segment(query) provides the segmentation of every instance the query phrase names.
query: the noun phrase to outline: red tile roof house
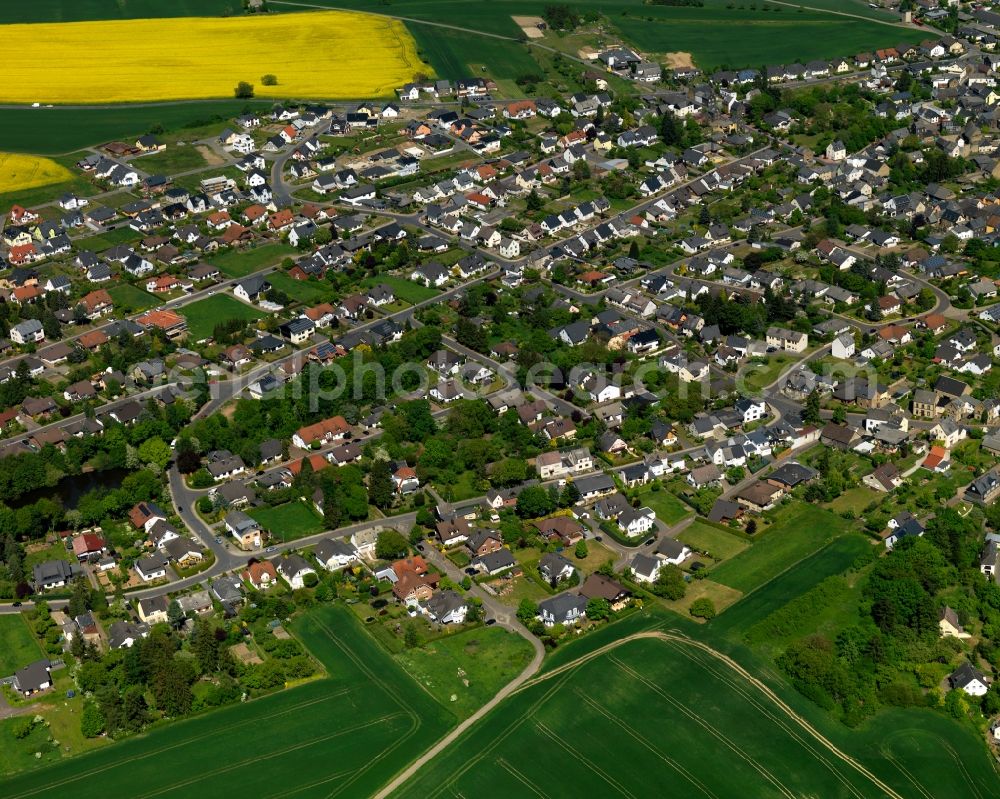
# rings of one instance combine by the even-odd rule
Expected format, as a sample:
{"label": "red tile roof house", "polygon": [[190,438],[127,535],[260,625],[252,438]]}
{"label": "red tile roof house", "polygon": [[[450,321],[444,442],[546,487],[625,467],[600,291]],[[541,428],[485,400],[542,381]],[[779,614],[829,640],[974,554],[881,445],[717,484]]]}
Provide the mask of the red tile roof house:
{"label": "red tile roof house", "polygon": [[292,443],[302,449],[308,449],[315,440],[324,443],[342,440],[350,430],[350,426],[342,416],[335,416],[310,425],[302,426],[292,437]]}
{"label": "red tile roof house", "polygon": [[241,576],[252,585],[255,589],[261,590],[265,589],[278,582],[278,577],[277,572],[273,564],[269,561],[251,561],[243,572]]}
{"label": "red tile roof house", "polygon": [[86,561],[94,557],[99,556],[105,552],[107,548],[106,542],[102,536],[94,533],[84,533],[74,537],[72,543],[74,554],[80,562]]}
{"label": "red tile roof house", "polygon": [[162,275],[148,281],[146,285],[146,290],[155,293],[172,291],[177,288],[180,284],[177,278],[171,275]]}

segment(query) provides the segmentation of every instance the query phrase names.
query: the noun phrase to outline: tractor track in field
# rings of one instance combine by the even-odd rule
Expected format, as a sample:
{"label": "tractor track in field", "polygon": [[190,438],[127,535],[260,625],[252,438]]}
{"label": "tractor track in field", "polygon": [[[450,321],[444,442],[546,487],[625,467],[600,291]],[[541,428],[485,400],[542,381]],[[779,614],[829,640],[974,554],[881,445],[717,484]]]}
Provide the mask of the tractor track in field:
{"label": "tractor track in field", "polygon": [[[657,640],[680,647],[692,648],[728,667],[734,674],[769,700],[783,716],[811,738],[819,748],[857,772],[890,799],[905,799],[905,797],[885,782],[862,763],[842,750],[776,694],[772,689],[732,658],[708,645],[676,631],[647,630],[632,634],[602,646],[550,671],[526,678],[524,673],[502,693],[506,696],[512,696],[536,685],[561,677],[556,683],[555,689],[577,668],[630,642],[640,640]],[[486,713],[479,712],[451,731],[376,794],[374,799],[385,799],[402,785],[432,758],[434,754],[443,751],[467,731],[473,721],[482,718]],[[467,769],[480,760],[509,734],[529,719],[530,712],[525,714],[502,735],[497,737],[485,751],[468,763],[447,783],[439,787],[439,792],[455,782]],[[537,706],[554,692],[551,688],[532,707]],[[532,663],[528,668],[537,671],[541,664]],[[831,764],[819,755],[819,760],[829,768]],[[495,701],[488,704],[490,711],[499,703]],[[782,723],[787,733],[791,731]]]}

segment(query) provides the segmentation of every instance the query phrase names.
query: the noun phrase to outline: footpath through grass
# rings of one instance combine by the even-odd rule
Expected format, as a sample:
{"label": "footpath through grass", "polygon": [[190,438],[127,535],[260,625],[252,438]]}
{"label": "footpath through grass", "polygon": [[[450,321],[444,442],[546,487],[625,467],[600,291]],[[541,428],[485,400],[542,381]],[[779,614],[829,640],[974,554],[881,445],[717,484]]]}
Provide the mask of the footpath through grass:
{"label": "footpath through grass", "polygon": [[81,757],[0,782],[0,797],[67,796],[82,799],[145,795],[181,799],[213,799],[221,794],[261,797],[356,797],[368,796],[455,723],[454,716],[431,698],[367,635],[344,606],[324,605],[295,620],[291,628],[325,667],[329,676],[267,697],[170,724]]}
{"label": "footpath through grass", "polygon": [[530,644],[518,634],[495,627],[480,627],[434,640],[419,648],[405,650],[396,656],[401,665],[440,702],[462,718],[467,717],[492,698],[505,685],[515,678],[526,667],[533,657],[533,650]]}
{"label": "footpath through grass", "polygon": [[[817,740],[797,720],[732,667],[689,644],[642,640],[630,642],[515,694],[396,793],[395,797],[456,796],[476,797],[601,795],[606,796],[821,796],[827,799],[883,798],[884,792],[867,776]],[[985,757],[969,734],[935,719],[927,726],[931,733],[957,733],[961,754],[976,761],[968,772],[945,751],[918,753],[933,759],[937,771],[922,767],[933,797],[970,797],[969,779],[981,790],[998,787]],[[850,757],[860,751],[855,740],[794,699],[794,708]],[[924,719],[911,714],[911,727],[889,745],[907,769],[918,754],[907,747],[925,733]],[[912,795],[907,779],[884,760],[879,773],[905,796]],[[550,752],[563,763],[558,769],[538,752]],[[879,726],[880,734],[897,733],[900,727]],[[877,753],[881,747],[872,743],[864,752]],[[723,761],[726,768],[710,767]]]}

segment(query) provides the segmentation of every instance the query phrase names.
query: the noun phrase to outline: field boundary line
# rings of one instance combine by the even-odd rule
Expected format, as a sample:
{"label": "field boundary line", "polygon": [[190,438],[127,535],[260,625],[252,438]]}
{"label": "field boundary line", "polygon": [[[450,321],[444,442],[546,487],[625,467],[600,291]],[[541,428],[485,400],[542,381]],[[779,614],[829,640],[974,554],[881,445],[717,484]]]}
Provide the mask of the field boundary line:
{"label": "field boundary line", "polygon": [[[792,569],[800,565],[805,561],[817,555],[838,541],[849,535],[855,531],[847,530],[826,542],[818,549],[800,558],[777,573],[764,582],[756,586],[749,591],[743,593],[740,599],[732,607],[737,605],[769,585]],[[735,590],[741,590],[715,579],[714,581],[719,583]],[[747,549],[743,551],[752,551],[753,545]]]}
{"label": "field boundary line", "polygon": [[908,782],[926,799],[935,799],[932,795],[926,791],[907,768],[901,764],[899,760],[891,751],[888,747],[883,745],[879,750],[881,754],[893,767],[897,769]]}
{"label": "field boundary line", "polygon": [[913,31],[918,30],[916,27],[900,22],[889,20],[875,18],[849,12],[839,11],[832,9],[825,9],[812,6],[787,2],[783,0],[768,0],[774,4],[798,9],[802,8],[806,10],[851,18],[883,25],[889,27],[900,28]]}

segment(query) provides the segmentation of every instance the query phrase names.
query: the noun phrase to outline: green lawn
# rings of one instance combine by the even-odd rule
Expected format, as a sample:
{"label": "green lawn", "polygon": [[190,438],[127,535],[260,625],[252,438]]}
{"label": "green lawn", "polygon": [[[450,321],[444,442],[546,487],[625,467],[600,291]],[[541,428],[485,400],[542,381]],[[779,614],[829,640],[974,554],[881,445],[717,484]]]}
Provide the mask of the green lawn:
{"label": "green lawn", "polygon": [[115,304],[116,311],[125,314],[137,313],[161,304],[160,299],[138,287],[128,284],[120,284],[108,290]]}
{"label": "green lawn", "polygon": [[[905,770],[917,766],[928,794],[936,799],[998,795],[1000,783],[980,742],[967,729],[944,717],[926,711],[888,714],[858,737],[827,720],[800,699],[779,688],[784,706],[728,663],[684,640],[646,640],[631,641],[536,683],[508,699],[420,771],[392,796],[411,797],[607,796],[612,797],[682,796],[703,797],[823,797],[827,799],[875,799],[886,794],[854,760],[841,760],[836,753],[856,759],[906,797],[915,796]],[[540,752],[548,752],[560,762],[559,768]],[[570,643],[566,657],[581,655]],[[818,734],[830,741],[829,747],[819,742]],[[804,723],[819,729],[814,736]]]}
{"label": "green lawn", "polygon": [[18,669],[40,658],[44,655],[38,642],[29,628],[22,614],[5,614],[0,616],[0,677],[8,676]]}
{"label": "green lawn", "polygon": [[270,532],[272,539],[283,542],[297,539],[322,532],[325,528],[323,520],[310,504],[300,501],[294,501],[285,504],[251,511],[250,515]]}
{"label": "green lawn", "polygon": [[639,494],[640,502],[653,510],[660,521],[669,526],[673,526],[693,513],[690,509],[674,495],[665,489],[654,491],[649,487],[644,487]]}
{"label": "green lawn", "polygon": [[373,795],[390,774],[396,773],[454,724],[455,717],[412,680],[363,630],[344,606],[324,605],[295,620],[290,627],[324,666],[329,676],[279,693],[166,725],[84,756],[11,778],[0,783],[0,798],[57,795],[85,799],[152,794],[170,799],[207,799],[226,792],[258,797],[357,797]]}
{"label": "green lawn", "polygon": [[395,656],[398,662],[443,705],[450,706],[460,718],[465,718],[490,699],[528,665],[534,653],[530,644],[518,634],[494,626],[477,628],[436,639],[418,648],[405,650]]}
{"label": "green lawn", "polygon": [[720,529],[699,519],[695,521],[683,530],[677,537],[679,541],[718,560],[727,560],[736,556],[745,550],[750,545],[746,540],[736,535]]}
{"label": "green lawn", "polygon": [[205,167],[207,163],[203,155],[194,145],[186,144],[182,146],[170,145],[162,152],[142,156],[133,161],[136,167],[148,173],[171,175],[181,172]]}
{"label": "green lawn", "polygon": [[814,553],[834,538],[844,534],[848,528],[849,523],[830,511],[801,502],[794,501],[773,511],[773,523],[762,532],[749,549],[713,569],[710,578],[749,594],[800,560]]}
{"label": "green lawn", "polygon": [[[473,74],[480,75],[487,74],[497,80],[513,79],[523,75],[539,74],[542,69],[532,56],[530,48],[516,42],[476,36],[463,32],[409,23],[408,27],[416,42],[419,54],[426,62],[431,64],[439,75],[454,77]],[[469,26],[468,22],[463,13],[462,26]],[[539,13],[540,7],[534,13]]]}
{"label": "green lawn", "polygon": [[288,294],[292,299],[307,305],[313,305],[330,299],[333,292],[331,284],[325,281],[303,280],[297,280],[284,272],[279,271],[268,274],[267,278],[273,287]]}
{"label": "green lawn", "polygon": [[746,631],[745,640],[775,658],[793,639],[814,634],[822,634],[833,640],[845,627],[856,625],[863,581],[856,572],[848,575],[834,575],[818,583],[803,594],[771,613]]}
{"label": "green lawn", "polygon": [[73,556],[62,543],[53,543],[40,549],[33,551],[26,555],[25,560],[25,566],[28,571],[34,566],[43,562],[51,560],[63,560],[68,562],[72,562]]}
{"label": "green lawn", "polygon": [[188,321],[189,332],[193,340],[198,341],[211,337],[216,326],[221,322],[233,319],[255,320],[265,317],[264,313],[228,295],[217,294],[197,301],[181,308],[180,312]]}
{"label": "green lawn", "polygon": [[775,355],[768,358],[763,362],[750,362],[745,367],[741,368],[737,376],[737,383],[744,392],[756,393],[773,383],[796,359],[789,355]]}
{"label": "green lawn", "polygon": [[232,249],[211,258],[210,263],[218,268],[222,273],[231,278],[240,278],[266,267],[278,265],[284,257],[295,254],[296,250],[288,245],[276,242],[249,249]]}
{"label": "green lawn", "polygon": [[376,278],[367,279],[362,283],[366,288],[382,283],[392,288],[398,300],[414,304],[431,299],[441,293],[436,289],[430,288],[401,277],[383,275]]}
{"label": "green lawn", "polygon": [[456,481],[452,486],[436,482],[435,487],[440,495],[448,502],[456,502],[463,501],[482,494],[486,493],[476,485],[476,476],[474,472],[468,471],[458,473]]}
{"label": "green lawn", "polygon": [[875,500],[883,499],[885,495],[865,486],[861,485],[848,490],[828,504],[829,509],[837,513],[851,511],[858,515]]}
{"label": "green lawn", "polygon": [[126,226],[112,229],[100,234],[82,239],[75,242],[76,248],[82,250],[90,250],[98,253],[119,244],[138,241],[142,238],[142,234]]}

